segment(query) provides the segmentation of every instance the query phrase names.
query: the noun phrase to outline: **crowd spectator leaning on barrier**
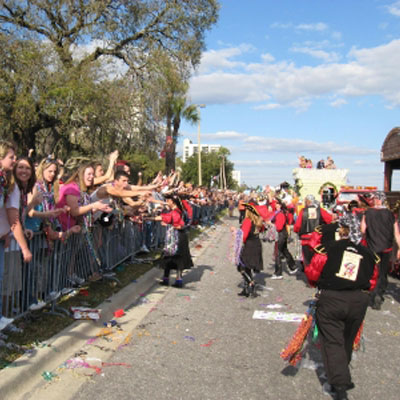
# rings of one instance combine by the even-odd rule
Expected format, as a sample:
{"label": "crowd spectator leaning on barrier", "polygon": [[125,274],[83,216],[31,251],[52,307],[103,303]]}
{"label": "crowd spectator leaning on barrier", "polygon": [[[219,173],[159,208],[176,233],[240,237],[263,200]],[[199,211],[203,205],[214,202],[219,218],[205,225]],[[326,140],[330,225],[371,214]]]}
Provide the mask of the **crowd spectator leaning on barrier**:
{"label": "crowd spectator leaning on barrier", "polygon": [[[128,241],[132,233],[134,241],[117,249],[114,263],[118,263],[120,250],[125,251],[123,258],[141,250],[136,240],[140,236],[144,248],[158,249],[164,240],[159,237],[164,233],[157,218],[151,219],[163,212],[164,222],[176,203],[165,196],[178,196],[187,216],[183,226],[212,224],[215,209],[228,206],[232,192],[207,189],[203,187],[195,187],[180,180],[178,172],[173,171],[167,176],[160,171],[150,185],[143,185],[142,174],[138,174],[137,185],[129,183],[132,179],[128,162],[118,160],[119,152],[115,151],[109,155],[107,169],[100,163],[84,163],[71,172],[64,166],[62,161],[49,156],[35,164],[30,157],[22,157],[16,161],[16,146],[6,141],[0,141],[0,331],[12,324],[14,318],[29,310],[36,310],[56,300],[63,289],[70,290],[66,285],[78,286],[97,273],[103,274],[110,266],[105,254],[108,250],[103,247],[109,237],[126,231]],[[192,265],[189,252],[184,262],[178,269],[178,287],[182,278],[182,271]],[[181,248],[186,248],[188,242],[180,232]],[[127,230],[118,230],[126,224],[119,224],[126,219],[130,224]],[[67,160],[66,165],[72,166],[76,160]],[[5,270],[7,282],[3,281]]]}

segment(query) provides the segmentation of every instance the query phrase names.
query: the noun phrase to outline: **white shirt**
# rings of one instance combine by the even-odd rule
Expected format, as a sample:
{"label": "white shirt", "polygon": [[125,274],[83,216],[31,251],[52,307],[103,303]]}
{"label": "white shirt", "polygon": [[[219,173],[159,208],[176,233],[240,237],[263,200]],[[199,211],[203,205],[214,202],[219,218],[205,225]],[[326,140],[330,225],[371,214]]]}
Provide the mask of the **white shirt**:
{"label": "white shirt", "polygon": [[14,208],[18,210],[19,210],[20,204],[20,191],[17,185],[15,184],[13,191],[9,194],[6,202],[5,206],[1,207],[0,210],[0,237],[2,237],[10,232],[10,226],[7,215],[6,209]]}

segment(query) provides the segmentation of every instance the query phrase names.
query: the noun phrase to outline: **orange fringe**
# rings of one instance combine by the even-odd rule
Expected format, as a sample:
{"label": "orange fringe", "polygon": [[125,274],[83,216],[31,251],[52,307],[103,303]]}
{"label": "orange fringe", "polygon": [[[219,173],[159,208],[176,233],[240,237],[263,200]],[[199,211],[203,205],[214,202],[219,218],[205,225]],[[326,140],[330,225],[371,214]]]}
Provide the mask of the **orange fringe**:
{"label": "orange fringe", "polygon": [[361,342],[361,338],[364,325],[364,321],[363,321],[358,331],[353,344],[353,349],[354,351],[358,351],[360,348]]}
{"label": "orange fringe", "polygon": [[285,360],[289,362],[290,365],[294,366],[301,360],[302,356],[301,352],[303,345],[312,326],[313,319],[312,315],[307,314],[303,319],[294,334],[286,348],[281,352],[280,357]]}

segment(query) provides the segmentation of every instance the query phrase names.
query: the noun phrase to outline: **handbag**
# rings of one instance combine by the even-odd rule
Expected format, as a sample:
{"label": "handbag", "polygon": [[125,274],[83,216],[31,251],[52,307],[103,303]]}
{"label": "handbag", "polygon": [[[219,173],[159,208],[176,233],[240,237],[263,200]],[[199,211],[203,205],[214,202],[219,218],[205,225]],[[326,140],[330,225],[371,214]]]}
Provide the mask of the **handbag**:
{"label": "handbag", "polygon": [[163,251],[163,255],[166,256],[175,256],[178,250],[179,234],[178,232],[172,225],[168,225],[166,232],[164,246]]}

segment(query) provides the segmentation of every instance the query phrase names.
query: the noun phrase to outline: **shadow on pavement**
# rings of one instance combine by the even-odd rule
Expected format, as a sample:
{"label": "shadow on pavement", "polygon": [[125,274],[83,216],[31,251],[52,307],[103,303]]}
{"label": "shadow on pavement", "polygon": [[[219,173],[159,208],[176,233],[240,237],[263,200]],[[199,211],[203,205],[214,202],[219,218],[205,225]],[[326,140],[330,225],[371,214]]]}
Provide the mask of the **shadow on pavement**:
{"label": "shadow on pavement", "polygon": [[190,269],[189,272],[185,274],[183,278],[185,284],[193,282],[197,282],[200,281],[205,271],[211,271],[215,270],[211,266],[207,265],[200,265]]}

